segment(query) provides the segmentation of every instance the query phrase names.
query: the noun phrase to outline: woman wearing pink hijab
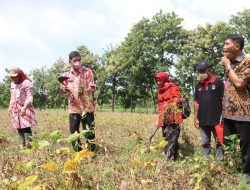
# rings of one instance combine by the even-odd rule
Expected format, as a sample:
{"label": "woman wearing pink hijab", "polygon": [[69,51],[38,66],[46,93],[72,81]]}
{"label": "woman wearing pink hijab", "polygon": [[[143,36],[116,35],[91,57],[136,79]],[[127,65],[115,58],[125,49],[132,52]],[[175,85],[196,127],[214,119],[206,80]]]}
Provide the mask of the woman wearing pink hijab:
{"label": "woman wearing pink hijab", "polygon": [[17,67],[14,67],[9,70],[9,77],[10,75],[12,81],[11,84],[11,95],[9,107],[8,112],[11,117],[12,124],[14,128],[16,128],[20,137],[23,148],[31,148],[30,144],[29,143],[31,140],[32,133],[31,129],[36,123],[36,119],[33,104],[33,86],[21,69]]}

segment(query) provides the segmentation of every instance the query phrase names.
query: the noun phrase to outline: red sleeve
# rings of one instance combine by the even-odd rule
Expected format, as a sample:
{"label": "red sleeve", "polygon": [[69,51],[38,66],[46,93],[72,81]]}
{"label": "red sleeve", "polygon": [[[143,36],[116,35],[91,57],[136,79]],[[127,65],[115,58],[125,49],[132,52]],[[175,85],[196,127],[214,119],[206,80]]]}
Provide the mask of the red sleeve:
{"label": "red sleeve", "polygon": [[167,101],[170,100],[170,101],[174,99],[175,98],[181,99],[179,98],[181,98],[180,89],[178,86],[173,86],[175,87],[172,87],[163,94],[163,99]]}

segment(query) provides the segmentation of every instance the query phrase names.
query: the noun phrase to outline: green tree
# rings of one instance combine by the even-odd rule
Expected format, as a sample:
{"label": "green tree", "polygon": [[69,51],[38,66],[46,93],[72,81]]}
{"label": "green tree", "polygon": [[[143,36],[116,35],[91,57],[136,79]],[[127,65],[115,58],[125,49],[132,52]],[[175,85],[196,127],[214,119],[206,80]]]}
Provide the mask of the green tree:
{"label": "green tree", "polygon": [[35,107],[44,108],[46,107],[47,96],[46,81],[46,77],[48,76],[47,69],[46,67],[43,67],[39,69],[35,69],[31,71],[30,76],[33,82],[34,90],[34,105]]}
{"label": "green tree", "polygon": [[92,69],[93,72],[96,76],[96,71],[97,71],[100,65],[99,62],[99,55],[93,53],[84,45],[80,45],[82,46],[77,47],[77,52],[78,50],[81,55],[81,61],[84,66]]}
{"label": "green tree", "polygon": [[153,98],[153,102],[155,103],[155,86],[154,77],[155,73],[162,70],[169,71],[174,64],[179,51],[181,47],[180,43],[185,39],[185,30],[183,30],[181,24],[183,19],[179,18],[174,12],[164,14],[162,11],[153,16],[152,20],[144,18],[132,27],[132,29],[118,49],[118,52],[116,56],[116,61],[119,65],[118,67],[123,72],[121,73],[126,79],[125,86],[122,87],[125,90],[127,98],[124,98],[126,105],[129,99],[131,110],[143,100],[144,104],[148,99]]}
{"label": "green tree", "polygon": [[36,69],[32,71],[31,72],[31,77],[33,82],[34,88],[34,104],[36,107],[45,108],[54,108],[63,107],[64,104],[65,106],[65,98],[66,98],[65,94],[60,91],[60,84],[57,80],[58,77],[61,76],[64,71],[66,65],[62,59],[58,59],[48,70],[45,66],[40,69]]}
{"label": "green tree", "polygon": [[245,38],[246,39],[245,48],[244,47],[245,52],[250,53],[250,30],[249,26],[250,20],[250,9],[245,9],[244,11],[240,12],[239,11],[236,15],[232,15],[230,21],[229,20],[230,25],[233,29],[234,32],[242,34]]}
{"label": "green tree", "polygon": [[61,59],[59,59],[53,64],[51,68],[49,68],[47,72],[47,76],[45,79],[45,84],[47,99],[47,106],[50,108],[55,108],[62,107],[65,105],[66,101],[66,97],[65,93],[62,93],[59,87],[60,87],[60,84],[57,79],[60,75],[61,76],[64,71],[64,70],[66,63]]}
{"label": "green tree", "polygon": [[10,98],[10,94],[11,80],[9,76],[6,76],[4,77],[2,82],[0,82],[0,107],[5,108],[9,106]]}
{"label": "green tree", "polygon": [[204,27],[200,26],[196,29],[191,32],[190,30],[185,44],[183,44],[178,61],[176,65],[176,77],[179,84],[185,89],[187,93],[194,92],[194,85],[198,78],[198,74],[196,68],[198,64],[202,61],[208,61],[212,66],[212,70],[215,75],[221,78],[223,77],[223,69],[219,63],[223,54],[223,47],[224,41],[226,36],[231,33],[232,30],[229,25],[223,22],[220,22],[214,25],[208,24]]}
{"label": "green tree", "polygon": [[125,81],[124,77],[122,75],[120,64],[117,54],[118,54],[118,48],[111,45],[109,46],[108,46],[103,55],[101,58],[101,65],[99,69],[98,80],[98,101],[100,104],[105,103],[111,103],[113,113],[115,109],[115,105],[117,105],[118,100],[119,96],[119,92],[122,88],[123,84]]}

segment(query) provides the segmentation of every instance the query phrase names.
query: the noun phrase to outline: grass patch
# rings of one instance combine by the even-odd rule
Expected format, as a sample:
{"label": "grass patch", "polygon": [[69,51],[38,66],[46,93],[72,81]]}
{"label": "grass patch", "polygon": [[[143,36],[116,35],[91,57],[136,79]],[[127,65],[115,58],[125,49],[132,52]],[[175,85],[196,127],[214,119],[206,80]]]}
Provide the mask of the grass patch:
{"label": "grass patch", "polygon": [[[164,160],[163,147],[160,146],[162,140],[160,129],[157,133],[152,142],[152,149],[148,151],[149,138],[155,129],[155,123],[156,115],[151,114],[133,113],[122,113],[96,112],[96,132],[97,142],[101,148],[99,153],[93,156],[89,156],[77,162],[76,169],[71,172],[65,172],[65,163],[74,163],[75,155],[69,142],[58,142],[49,137],[47,139],[45,132],[50,134],[54,131],[58,131],[65,139],[69,134],[68,114],[66,110],[57,110],[37,110],[38,124],[33,130],[35,139],[41,143],[44,147],[34,148],[31,153],[20,151],[17,135],[17,133],[11,126],[10,119],[7,115],[7,110],[0,110],[0,139],[4,139],[0,143],[0,170],[2,171],[0,177],[0,189],[26,189],[30,188],[51,189],[100,189],[105,190],[120,189],[121,186],[126,189],[183,189],[187,190],[192,189],[248,189],[248,185],[243,184],[241,173],[232,173],[224,163],[217,162],[213,157],[209,161],[204,159],[199,153],[199,131],[193,127],[193,118],[186,119],[181,129],[180,144],[180,159],[175,162],[167,162]],[[56,165],[56,170],[50,171],[40,166],[44,164],[51,164],[49,167]]]}

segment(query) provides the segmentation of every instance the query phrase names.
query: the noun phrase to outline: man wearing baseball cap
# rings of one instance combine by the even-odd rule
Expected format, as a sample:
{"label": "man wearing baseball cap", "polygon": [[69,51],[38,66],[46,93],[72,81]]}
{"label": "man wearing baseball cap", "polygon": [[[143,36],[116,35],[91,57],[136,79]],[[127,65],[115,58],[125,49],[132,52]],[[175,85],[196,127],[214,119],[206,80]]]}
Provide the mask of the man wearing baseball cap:
{"label": "man wearing baseball cap", "polygon": [[211,135],[212,133],[216,142],[216,157],[222,157],[223,155],[222,146],[219,141],[216,135],[215,126],[221,122],[222,105],[222,101],[224,93],[224,83],[211,73],[211,65],[207,62],[204,61],[199,64],[197,68],[199,75],[200,81],[196,84],[195,88],[194,105],[194,123],[196,128],[201,130],[200,131],[202,147],[202,153],[207,157],[211,152]]}

